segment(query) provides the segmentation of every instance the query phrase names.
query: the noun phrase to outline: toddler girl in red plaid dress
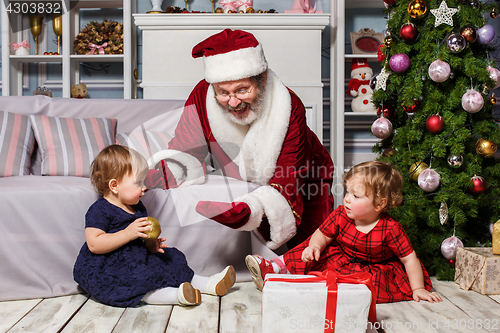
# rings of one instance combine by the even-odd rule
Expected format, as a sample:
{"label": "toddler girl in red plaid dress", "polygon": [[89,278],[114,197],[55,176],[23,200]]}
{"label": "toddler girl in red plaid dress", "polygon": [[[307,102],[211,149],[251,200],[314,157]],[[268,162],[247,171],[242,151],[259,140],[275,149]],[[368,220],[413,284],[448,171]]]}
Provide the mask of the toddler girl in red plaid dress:
{"label": "toddler girl in red plaid dress", "polygon": [[437,292],[430,292],[432,285],[428,274],[415,253],[408,237],[401,224],[393,219],[386,211],[402,203],[402,178],[398,171],[389,164],[376,161],[372,161],[359,164],[350,169],[344,177],[346,191],[342,205],[335,209],[317,230],[305,241],[278,258],[267,260],[258,255],[248,255],[245,261],[257,286],[261,291],[265,275],[269,273],[278,273],[307,274],[312,271],[333,270],[342,274],[349,274],[357,272],[370,272],[377,294],[377,303],[384,303],[411,300],[426,300],[432,303],[442,301]]}

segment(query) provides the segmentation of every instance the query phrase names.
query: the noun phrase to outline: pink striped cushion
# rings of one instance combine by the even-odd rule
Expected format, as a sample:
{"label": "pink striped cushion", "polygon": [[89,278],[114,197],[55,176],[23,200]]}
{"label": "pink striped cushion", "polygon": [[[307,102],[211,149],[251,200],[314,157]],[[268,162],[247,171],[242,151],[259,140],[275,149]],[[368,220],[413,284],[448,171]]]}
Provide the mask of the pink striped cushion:
{"label": "pink striped cushion", "polygon": [[25,175],[29,175],[30,158],[34,145],[34,138],[29,117],[18,114],[0,111],[0,177],[4,177]]}
{"label": "pink striped cushion", "polygon": [[41,115],[30,115],[31,121],[41,157],[41,175],[52,176],[69,176],[88,177],[91,163],[100,151],[105,147],[114,143],[117,123],[115,119],[99,118],[94,118],[80,119],[52,117]]}
{"label": "pink striped cushion", "polygon": [[147,160],[155,153],[162,150],[168,149],[168,143],[173,136],[167,133],[152,131],[146,131],[142,132],[138,131],[135,131],[130,133],[118,133],[116,137],[117,143],[134,149],[141,153]]}

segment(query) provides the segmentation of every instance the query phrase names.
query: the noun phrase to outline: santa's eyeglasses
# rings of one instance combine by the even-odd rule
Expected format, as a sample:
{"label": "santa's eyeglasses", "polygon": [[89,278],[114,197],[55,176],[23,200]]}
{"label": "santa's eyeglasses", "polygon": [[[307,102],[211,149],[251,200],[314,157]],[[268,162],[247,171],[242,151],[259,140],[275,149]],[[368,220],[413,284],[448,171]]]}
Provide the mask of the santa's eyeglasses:
{"label": "santa's eyeglasses", "polygon": [[219,94],[215,93],[215,97],[219,102],[223,103],[228,102],[232,98],[230,97],[235,97],[237,99],[242,100],[248,97],[249,94],[253,91],[253,87],[249,90],[242,89],[233,94],[229,94],[228,92],[223,92]]}

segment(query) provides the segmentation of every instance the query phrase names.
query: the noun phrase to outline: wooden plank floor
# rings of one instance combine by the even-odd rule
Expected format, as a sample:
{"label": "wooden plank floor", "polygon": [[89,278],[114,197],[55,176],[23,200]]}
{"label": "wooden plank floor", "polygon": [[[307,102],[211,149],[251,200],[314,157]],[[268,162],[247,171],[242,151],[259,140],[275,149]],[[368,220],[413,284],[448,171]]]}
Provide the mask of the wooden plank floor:
{"label": "wooden plank floor", "polygon": [[[252,282],[238,283],[222,298],[204,295],[202,305],[196,307],[162,306],[143,305],[135,308],[119,308],[103,305],[84,295],[75,295],[45,299],[0,302],[0,332],[19,333],[50,333],[55,332],[70,333],[130,333],[134,332],[149,333],[187,333],[191,332],[204,333],[256,333],[261,332],[261,295]],[[500,333],[500,295],[485,296],[472,291],[463,291],[454,282],[441,282],[433,278],[434,289],[443,297],[443,302],[431,304],[427,302],[403,302],[377,305],[378,322],[374,327],[379,332],[481,332]]]}

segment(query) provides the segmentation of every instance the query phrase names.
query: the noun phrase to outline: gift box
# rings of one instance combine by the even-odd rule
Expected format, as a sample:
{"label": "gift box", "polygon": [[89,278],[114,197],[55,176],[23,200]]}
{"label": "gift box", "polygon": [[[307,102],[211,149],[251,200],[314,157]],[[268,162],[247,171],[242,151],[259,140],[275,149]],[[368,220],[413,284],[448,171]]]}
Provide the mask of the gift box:
{"label": "gift box", "polygon": [[366,333],[369,317],[372,322],[376,322],[376,295],[371,280],[371,275],[367,273],[358,273],[347,275],[339,275],[331,271],[324,273],[315,273],[311,275],[267,274],[263,288],[262,303],[262,333],[306,332],[311,333],[333,332]]}
{"label": "gift box", "polygon": [[496,295],[500,294],[500,255],[493,255],[491,247],[468,247],[464,248],[458,247],[457,250],[456,260],[455,283],[459,284],[461,289],[466,290],[473,290],[481,294]]}

